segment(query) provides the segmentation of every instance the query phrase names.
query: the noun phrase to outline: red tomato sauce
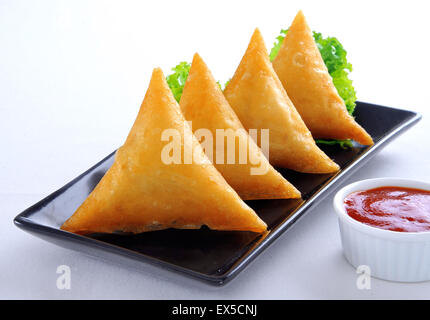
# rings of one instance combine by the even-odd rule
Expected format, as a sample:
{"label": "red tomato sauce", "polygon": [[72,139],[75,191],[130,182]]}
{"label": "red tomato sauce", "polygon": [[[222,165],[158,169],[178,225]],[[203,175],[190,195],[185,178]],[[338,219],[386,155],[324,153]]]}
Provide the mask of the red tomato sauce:
{"label": "red tomato sauce", "polygon": [[387,186],[363,191],[355,192],[347,196],[344,201],[345,208],[349,216],[358,221],[371,226],[392,231],[405,232],[419,232],[430,231],[430,191],[408,188],[391,186]]}

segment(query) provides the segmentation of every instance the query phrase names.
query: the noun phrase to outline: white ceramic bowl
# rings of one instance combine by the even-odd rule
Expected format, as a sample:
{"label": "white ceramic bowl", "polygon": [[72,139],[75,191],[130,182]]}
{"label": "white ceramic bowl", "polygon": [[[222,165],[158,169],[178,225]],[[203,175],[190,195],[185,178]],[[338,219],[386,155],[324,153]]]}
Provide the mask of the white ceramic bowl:
{"label": "white ceramic bowl", "polygon": [[373,227],[362,223],[350,217],[346,212],[344,205],[344,198],[354,192],[385,186],[396,186],[430,190],[430,183],[405,179],[391,178],[378,178],[355,182],[339,190],[334,198],[334,207],[338,217],[341,237],[344,254],[347,260],[356,268],[361,265],[370,266],[371,276],[386,280],[404,282],[417,282],[430,280],[430,232],[397,232]]}

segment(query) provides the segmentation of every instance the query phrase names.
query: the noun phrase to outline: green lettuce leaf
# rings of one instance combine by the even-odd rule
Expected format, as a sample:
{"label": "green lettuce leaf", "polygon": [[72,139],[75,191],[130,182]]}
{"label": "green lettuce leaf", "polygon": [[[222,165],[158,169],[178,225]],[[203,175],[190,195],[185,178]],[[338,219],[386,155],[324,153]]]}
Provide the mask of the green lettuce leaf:
{"label": "green lettuce leaf", "polygon": [[352,147],[353,147],[352,141],[348,139],[346,140],[328,139],[317,139],[314,141],[318,144],[328,145],[333,146],[337,145],[341,147],[343,149],[348,149]]}
{"label": "green lettuce leaf", "polygon": [[174,96],[178,103],[179,103],[183,90],[184,86],[190,70],[191,64],[187,62],[181,62],[173,68],[171,69],[173,73],[167,76],[166,80]]}
{"label": "green lettuce leaf", "polygon": [[273,61],[278,53],[282,45],[284,39],[288,31],[288,29],[281,29],[280,34],[276,39],[276,40],[273,47],[270,52],[269,56],[271,61]]}
{"label": "green lettuce leaf", "polygon": [[339,94],[345,102],[348,112],[352,115],[355,109],[357,97],[356,96],[356,92],[352,84],[352,80],[349,78],[349,74],[352,70],[352,65],[348,62],[346,56],[348,54],[336,37],[329,37],[325,38],[319,33],[314,32],[314,38],[324,61],[333,80],[333,82]]}

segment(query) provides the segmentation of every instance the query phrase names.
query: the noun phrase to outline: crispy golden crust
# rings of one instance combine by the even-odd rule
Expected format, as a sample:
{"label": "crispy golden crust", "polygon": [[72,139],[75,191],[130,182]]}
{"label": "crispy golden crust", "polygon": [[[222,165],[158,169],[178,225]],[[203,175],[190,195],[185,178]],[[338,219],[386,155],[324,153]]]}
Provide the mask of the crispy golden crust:
{"label": "crispy golden crust", "polygon": [[353,139],[364,145],[372,145],[373,141],[369,134],[359,125],[355,121],[348,113],[344,102],[337,92],[330,75],[318,49],[303,13],[299,11],[292,24],[274,61],[273,66],[289,96],[312,134],[316,138]]}
{"label": "crispy golden crust", "polygon": [[269,162],[276,166],[289,168],[297,171],[311,173],[329,173],[338,171],[339,167],[317,147],[310,133],[288,96],[276,74],[269,59],[263,38],[257,28],[252,37],[247,50],[233,77],[224,91],[225,96],[245,128],[270,129],[270,149]]}
{"label": "crispy golden crust", "polygon": [[[260,232],[266,231],[266,224],[240,198],[208,160],[184,119],[178,105],[175,101],[160,69],[155,69],[150,84],[135,122],[124,144],[117,152],[114,163],[93,191],[73,215],[61,228],[71,232],[81,233],[102,232],[108,233],[119,231],[137,233],[168,228],[198,228],[203,224],[217,230],[238,230]],[[182,148],[187,144],[192,144],[195,152],[195,162],[191,164],[165,164],[161,159],[161,153],[167,142],[161,141],[161,133],[166,129],[175,129],[182,133]],[[191,139],[184,139],[185,135]]]}
{"label": "crispy golden crust", "polygon": [[[219,141],[215,141],[217,129],[232,130],[237,133],[234,147],[235,157],[235,163],[227,165],[227,140],[224,144],[224,164],[213,163],[227,181],[244,200],[257,199],[300,198],[300,192],[277,172],[270,164],[260,149],[250,137],[225,98],[222,92],[205,63],[198,54],[195,54],[180,102],[180,106],[186,120],[191,121],[193,131],[200,129],[208,129],[214,138],[212,152],[214,161],[216,159],[216,146]],[[247,147],[246,164],[239,164],[240,145]],[[258,166],[265,174],[258,175],[251,174],[251,169]]]}

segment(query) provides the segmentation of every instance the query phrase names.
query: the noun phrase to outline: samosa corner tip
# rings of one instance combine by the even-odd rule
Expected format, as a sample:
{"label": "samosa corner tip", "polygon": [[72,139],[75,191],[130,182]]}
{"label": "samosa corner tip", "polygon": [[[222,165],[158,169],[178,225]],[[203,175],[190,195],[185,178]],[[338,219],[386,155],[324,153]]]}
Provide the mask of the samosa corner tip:
{"label": "samosa corner tip", "polygon": [[155,67],[152,72],[152,74],[151,78],[155,77],[159,77],[164,78],[164,74],[161,68],[159,67]]}
{"label": "samosa corner tip", "polygon": [[199,53],[197,52],[195,52],[193,56],[192,63],[194,63],[194,62],[199,60],[203,60]]}
{"label": "samosa corner tip", "polygon": [[302,10],[300,9],[297,13],[293,21],[294,21],[293,24],[296,21],[305,21],[306,23],[306,19],[304,14]]}
{"label": "samosa corner tip", "polygon": [[260,42],[264,43],[264,39],[261,32],[257,26],[254,30],[254,31],[251,38],[251,42]]}

